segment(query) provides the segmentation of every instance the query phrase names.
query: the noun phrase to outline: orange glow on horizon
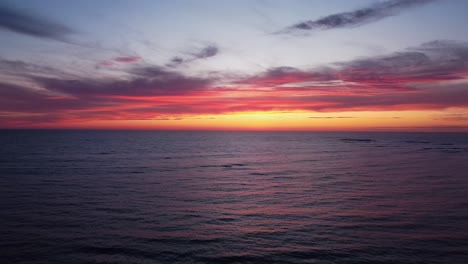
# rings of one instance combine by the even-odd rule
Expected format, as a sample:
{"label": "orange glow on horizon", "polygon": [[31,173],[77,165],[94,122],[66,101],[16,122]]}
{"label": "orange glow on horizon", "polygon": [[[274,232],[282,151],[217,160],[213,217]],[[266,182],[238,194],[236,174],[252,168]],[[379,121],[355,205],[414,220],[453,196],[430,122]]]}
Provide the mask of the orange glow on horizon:
{"label": "orange glow on horizon", "polygon": [[[441,111],[374,111],[336,112],[330,113],[299,111],[254,111],[212,115],[203,114],[197,115],[168,115],[163,117],[135,120],[118,119],[114,120],[66,120],[56,123],[50,123],[39,125],[28,125],[27,128],[76,129],[93,129],[156,130],[234,130],[257,131],[451,131],[468,132],[468,125],[466,121],[439,119],[435,118]],[[15,127],[21,128],[23,126],[19,125]],[[453,113],[447,109],[447,113]]]}

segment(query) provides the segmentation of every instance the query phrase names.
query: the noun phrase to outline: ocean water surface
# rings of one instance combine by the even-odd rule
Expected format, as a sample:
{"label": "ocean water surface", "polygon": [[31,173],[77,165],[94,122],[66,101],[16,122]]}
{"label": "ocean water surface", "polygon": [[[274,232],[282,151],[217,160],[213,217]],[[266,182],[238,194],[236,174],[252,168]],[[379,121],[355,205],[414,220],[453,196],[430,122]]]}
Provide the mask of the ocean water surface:
{"label": "ocean water surface", "polygon": [[301,132],[206,132],[174,131],[86,131],[4,130],[0,133],[0,263],[321,263],[325,264],[360,263],[468,263],[468,133],[375,133]]}

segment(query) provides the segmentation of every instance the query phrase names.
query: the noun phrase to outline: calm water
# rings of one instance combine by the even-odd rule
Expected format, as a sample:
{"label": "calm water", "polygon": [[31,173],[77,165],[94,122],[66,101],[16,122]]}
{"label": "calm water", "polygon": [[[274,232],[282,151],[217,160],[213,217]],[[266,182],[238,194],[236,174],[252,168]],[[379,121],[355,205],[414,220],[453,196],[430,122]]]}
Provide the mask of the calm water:
{"label": "calm water", "polygon": [[448,263],[468,263],[468,134],[390,133],[156,132],[130,131],[0,131],[0,262],[7,263]]}

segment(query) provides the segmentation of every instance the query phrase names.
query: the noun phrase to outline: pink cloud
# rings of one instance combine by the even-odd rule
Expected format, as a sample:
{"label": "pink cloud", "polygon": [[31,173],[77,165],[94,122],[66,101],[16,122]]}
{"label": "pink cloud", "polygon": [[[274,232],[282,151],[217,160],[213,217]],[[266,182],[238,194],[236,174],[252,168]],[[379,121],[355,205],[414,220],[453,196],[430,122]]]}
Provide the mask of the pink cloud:
{"label": "pink cloud", "polygon": [[141,57],[135,56],[121,56],[123,57],[118,57],[113,59],[113,61],[121,63],[125,63],[130,64],[139,62],[141,59]]}

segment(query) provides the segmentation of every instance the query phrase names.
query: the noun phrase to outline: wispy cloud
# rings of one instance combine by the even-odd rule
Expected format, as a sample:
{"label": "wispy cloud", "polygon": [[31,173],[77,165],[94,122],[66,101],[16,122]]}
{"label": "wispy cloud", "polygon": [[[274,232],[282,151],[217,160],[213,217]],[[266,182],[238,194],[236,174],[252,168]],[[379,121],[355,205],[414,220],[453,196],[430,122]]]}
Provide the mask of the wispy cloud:
{"label": "wispy cloud", "polygon": [[170,62],[165,65],[168,67],[176,67],[188,61],[188,60],[185,59],[179,56],[173,56],[175,57],[171,58]]}
{"label": "wispy cloud", "polygon": [[18,60],[9,60],[0,58],[0,78],[9,75],[15,75],[28,76],[43,75],[47,76],[60,74],[61,76],[65,73],[62,71],[51,67],[39,65]]}
{"label": "wispy cloud", "polygon": [[198,52],[192,54],[194,58],[198,59],[202,59],[211,57],[216,56],[219,51],[218,47],[217,47],[213,45],[208,45]]}
{"label": "wispy cloud", "polygon": [[140,62],[142,58],[138,56],[121,56],[112,59],[99,62],[96,65],[96,67],[108,67],[115,66],[121,64],[132,64]]}
{"label": "wispy cloud", "polygon": [[48,19],[36,14],[4,5],[0,5],[0,28],[2,28],[16,33],[47,39],[49,39],[66,42],[68,37],[75,32],[74,30],[65,25]]}
{"label": "wispy cloud", "polygon": [[326,16],[316,20],[310,20],[301,22],[288,27],[276,33],[284,33],[286,34],[300,31],[321,30],[325,30],[349,27],[358,26],[374,22],[399,13],[407,9],[425,4],[435,0],[387,0],[385,1],[379,1],[369,6],[358,9],[353,11],[334,14]]}
{"label": "wispy cloud", "polygon": [[219,49],[216,45],[210,44],[197,51],[193,52],[188,52],[186,56],[174,56],[166,66],[171,67],[176,67],[181,65],[185,63],[189,63],[198,60],[202,59],[206,59],[217,55],[219,53]]}

